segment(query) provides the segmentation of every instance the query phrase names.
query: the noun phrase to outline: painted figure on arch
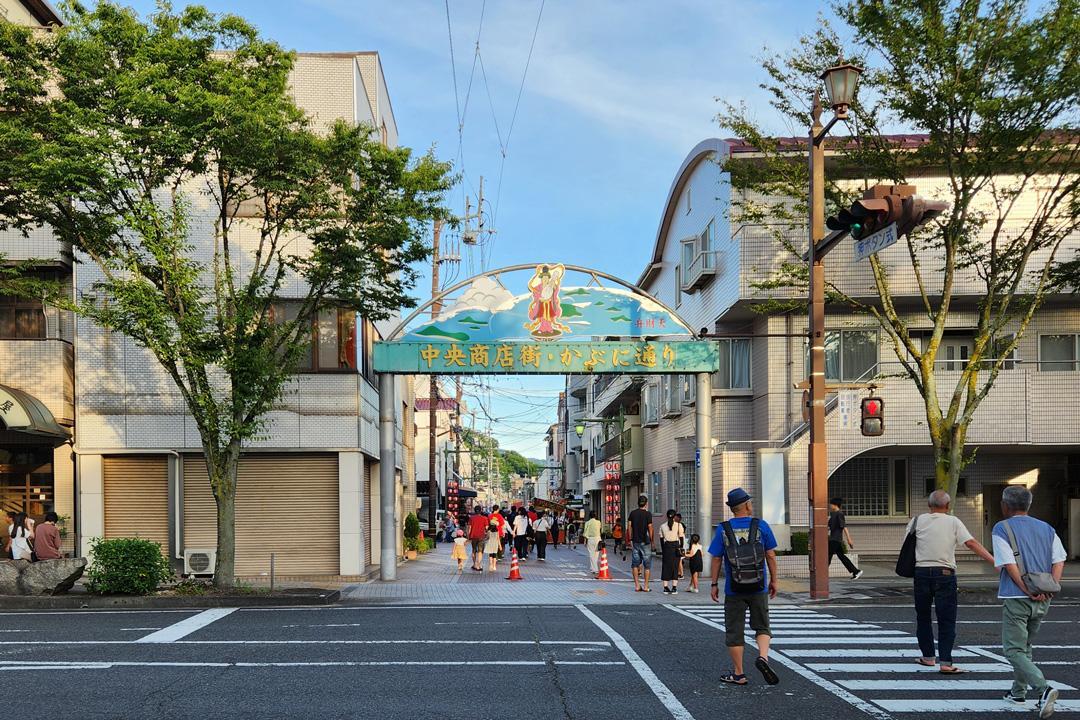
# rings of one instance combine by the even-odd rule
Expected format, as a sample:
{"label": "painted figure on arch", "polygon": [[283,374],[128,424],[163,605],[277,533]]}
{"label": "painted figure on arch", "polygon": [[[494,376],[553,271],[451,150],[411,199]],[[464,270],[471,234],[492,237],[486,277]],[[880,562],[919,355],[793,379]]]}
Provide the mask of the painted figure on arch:
{"label": "painted figure on arch", "polygon": [[565,269],[562,265],[548,265],[544,264],[537,267],[533,276],[527,284],[532,296],[528,313],[529,321],[524,326],[535,338],[548,339],[559,337],[564,333],[570,332],[570,328],[558,321],[562,315],[559,292]]}

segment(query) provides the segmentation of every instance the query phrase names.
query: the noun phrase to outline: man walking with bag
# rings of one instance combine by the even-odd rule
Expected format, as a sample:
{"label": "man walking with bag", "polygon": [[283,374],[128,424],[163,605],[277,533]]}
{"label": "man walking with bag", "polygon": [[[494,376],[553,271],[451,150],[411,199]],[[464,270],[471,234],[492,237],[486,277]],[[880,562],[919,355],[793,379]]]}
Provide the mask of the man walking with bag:
{"label": "man walking with bag", "polygon": [[1038,695],[1037,708],[1040,718],[1049,718],[1054,712],[1058,691],[1048,686],[1043,674],[1032,661],[1032,643],[1048,611],[1053,594],[1060,591],[1060,583],[1067,555],[1060,539],[1050,525],[1027,514],[1032,500],[1031,492],[1022,486],[1008,486],[1002,493],[1001,509],[1005,519],[996,524],[992,532],[995,565],[1000,569],[998,596],[1003,602],[1002,639],[1004,654],[1013,668],[1014,678],[1010,693],[1005,696],[1007,703],[1024,704],[1029,688]]}
{"label": "man walking with bag", "polygon": [[[941,674],[954,674],[965,672],[952,663],[952,651],[956,637],[957,589],[955,549],[961,544],[988,562],[993,562],[993,557],[979,542],[974,539],[961,520],[949,514],[951,499],[948,493],[942,490],[936,490],[928,496],[929,512],[915,517],[907,526],[907,533],[915,535],[914,597],[917,619],[917,636],[922,655],[916,662],[927,667],[937,666]],[[932,609],[936,614],[938,631],[936,656]]]}
{"label": "man walking with bag", "polygon": [[733,664],[733,671],[720,677],[721,682],[736,685],[746,685],[748,681],[743,670],[743,654],[746,614],[750,614],[750,624],[755,633],[759,654],[755,666],[769,685],[776,685],[780,680],[767,660],[771,637],[768,601],[776,596],[777,584],[776,540],[768,522],[753,517],[752,498],[742,487],[729,491],[726,502],[735,517],[719,525],[708,551],[712,557],[711,572],[711,596],[714,603],[719,601],[719,574],[722,560],[725,573],[724,603],[725,639]]}

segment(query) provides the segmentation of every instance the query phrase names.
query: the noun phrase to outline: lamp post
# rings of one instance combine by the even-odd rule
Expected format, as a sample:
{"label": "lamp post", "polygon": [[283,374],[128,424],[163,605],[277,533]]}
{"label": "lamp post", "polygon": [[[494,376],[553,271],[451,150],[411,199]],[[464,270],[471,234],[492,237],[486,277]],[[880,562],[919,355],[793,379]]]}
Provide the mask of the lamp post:
{"label": "lamp post", "polygon": [[827,387],[825,375],[825,302],[823,257],[826,249],[817,247],[824,239],[824,185],[824,140],[837,121],[846,120],[861,68],[851,64],[841,62],[821,73],[834,116],[824,127],[821,123],[822,107],[819,93],[815,91],[812,110],[812,123],[809,133],[809,313],[810,367],[809,397],[810,413],[809,476],[809,499],[811,508],[810,557],[810,593],[812,599],[826,599],[829,595],[828,556],[828,465],[825,425]]}
{"label": "lamp post", "polygon": [[[619,414],[616,418],[580,418],[575,423],[575,432],[580,439],[582,437],[587,423],[597,423],[606,425],[618,423],[619,465],[619,474],[620,489],[623,475],[625,447],[624,439],[625,421],[624,409],[620,407]],[[618,520],[621,522],[622,506],[621,500],[619,504],[620,511]]]}

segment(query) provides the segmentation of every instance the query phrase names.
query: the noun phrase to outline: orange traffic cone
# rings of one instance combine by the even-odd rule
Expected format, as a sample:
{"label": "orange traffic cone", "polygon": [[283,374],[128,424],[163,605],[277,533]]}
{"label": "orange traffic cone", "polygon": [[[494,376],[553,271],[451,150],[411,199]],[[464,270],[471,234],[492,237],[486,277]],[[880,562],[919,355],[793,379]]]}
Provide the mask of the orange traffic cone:
{"label": "orange traffic cone", "polygon": [[612,578],[609,569],[606,547],[601,550],[599,565],[599,574],[597,575],[597,579],[602,580],[611,580]]}
{"label": "orange traffic cone", "polygon": [[516,549],[512,549],[510,573],[507,579],[510,580],[523,580],[519,567],[519,563]]}

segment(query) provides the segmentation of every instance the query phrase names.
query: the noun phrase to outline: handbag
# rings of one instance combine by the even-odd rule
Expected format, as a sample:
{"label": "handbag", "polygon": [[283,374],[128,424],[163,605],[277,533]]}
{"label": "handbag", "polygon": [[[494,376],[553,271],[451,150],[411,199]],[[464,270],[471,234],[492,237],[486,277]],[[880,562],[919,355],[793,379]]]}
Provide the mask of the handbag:
{"label": "handbag", "polygon": [[1022,581],[1032,595],[1051,595],[1061,591],[1060,583],[1055,579],[1051,573],[1041,572],[1027,572],[1025,565],[1014,534],[1008,520],[1004,520],[1002,524],[1008,538]]}
{"label": "handbag", "polygon": [[916,562],[916,535],[918,520],[921,516],[917,516],[912,524],[912,529],[906,536],[899,553],[895,568],[895,572],[898,576],[908,578],[913,578],[915,574]]}

